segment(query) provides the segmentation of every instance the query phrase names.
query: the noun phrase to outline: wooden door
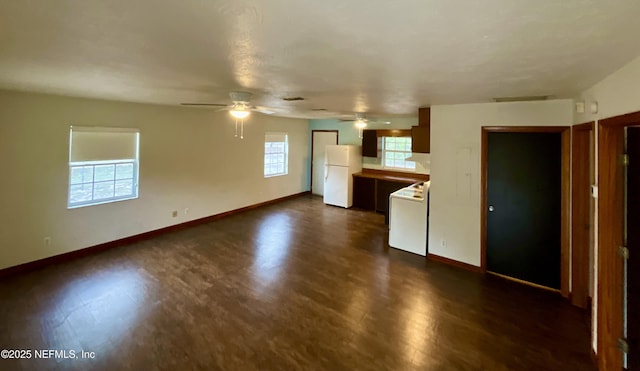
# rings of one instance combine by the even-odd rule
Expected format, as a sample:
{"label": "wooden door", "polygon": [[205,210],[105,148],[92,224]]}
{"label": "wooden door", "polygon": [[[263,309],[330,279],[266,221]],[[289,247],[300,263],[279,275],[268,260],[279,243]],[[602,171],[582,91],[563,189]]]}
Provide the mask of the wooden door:
{"label": "wooden door", "polygon": [[571,303],[582,308],[586,308],[590,294],[591,280],[593,276],[593,227],[593,200],[591,196],[590,187],[593,182],[592,170],[593,166],[593,141],[592,136],[593,122],[574,126],[572,130],[572,183],[572,250],[571,259],[572,265],[571,274],[572,278]]}
{"label": "wooden door", "polygon": [[326,131],[312,130],[312,143],[311,184],[311,190],[313,194],[320,195],[324,195],[325,156],[325,149],[326,145],[333,145],[338,144],[338,131]]}
{"label": "wooden door", "polygon": [[486,182],[487,186],[486,235],[486,267],[488,271],[555,289],[560,289],[561,257],[561,214],[562,210],[561,167],[561,134],[557,132],[489,132],[487,140],[487,165]]}
{"label": "wooden door", "polygon": [[627,290],[626,300],[627,328],[627,338],[629,345],[629,352],[627,356],[627,370],[640,370],[640,127],[628,127],[627,132],[627,151],[629,158],[629,164],[627,168],[627,199],[626,203],[627,215],[627,246],[629,250],[629,258],[627,262],[626,286]]}

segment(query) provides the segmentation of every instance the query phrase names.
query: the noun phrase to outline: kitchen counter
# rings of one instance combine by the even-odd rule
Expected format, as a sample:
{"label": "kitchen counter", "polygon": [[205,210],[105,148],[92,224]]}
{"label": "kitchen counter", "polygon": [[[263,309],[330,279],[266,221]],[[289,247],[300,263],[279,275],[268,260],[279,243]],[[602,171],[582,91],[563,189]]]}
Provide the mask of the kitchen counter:
{"label": "kitchen counter", "polygon": [[385,224],[388,224],[389,196],[392,193],[411,184],[420,183],[429,180],[429,174],[421,174],[397,172],[368,169],[363,169],[363,171],[358,173],[353,174],[354,185],[353,188],[353,206],[359,208],[379,212],[385,214]]}
{"label": "kitchen counter", "polygon": [[400,198],[412,200],[417,201],[424,201],[424,197],[423,188],[424,186],[422,182],[421,183],[417,183],[407,187],[401,189],[391,194],[393,196]]}
{"label": "kitchen counter", "polygon": [[429,180],[429,175],[427,174],[406,173],[369,169],[363,169],[363,172],[354,173],[352,177],[370,178],[380,180],[384,180],[404,183],[411,184],[423,181]]}

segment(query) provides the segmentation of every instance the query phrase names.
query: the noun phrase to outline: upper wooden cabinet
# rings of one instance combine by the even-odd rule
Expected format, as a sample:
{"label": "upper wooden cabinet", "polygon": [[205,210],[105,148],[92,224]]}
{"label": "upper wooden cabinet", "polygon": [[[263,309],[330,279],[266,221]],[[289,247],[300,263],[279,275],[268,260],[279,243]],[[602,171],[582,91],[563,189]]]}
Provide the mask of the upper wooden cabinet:
{"label": "upper wooden cabinet", "polygon": [[363,130],[362,149],[362,156],[367,157],[377,157],[380,155],[379,148],[380,143],[379,139],[383,137],[412,137],[412,152],[425,153],[429,153],[430,149],[429,145],[430,141],[429,136],[429,126],[414,126],[410,129],[388,129],[372,130],[374,129]]}
{"label": "upper wooden cabinet", "polygon": [[376,130],[363,130],[362,147],[362,156],[367,157],[378,157],[378,141],[377,134]]}
{"label": "upper wooden cabinet", "polygon": [[419,108],[419,126],[413,126],[411,130],[412,144],[412,152],[417,153],[430,153],[430,107]]}
{"label": "upper wooden cabinet", "polygon": [[422,126],[413,126],[411,129],[411,136],[412,140],[411,142],[412,152],[417,153],[430,153],[430,128]]}
{"label": "upper wooden cabinet", "polygon": [[421,107],[423,108],[419,108],[418,119],[418,125],[422,127],[423,126],[429,127],[430,125],[430,107]]}

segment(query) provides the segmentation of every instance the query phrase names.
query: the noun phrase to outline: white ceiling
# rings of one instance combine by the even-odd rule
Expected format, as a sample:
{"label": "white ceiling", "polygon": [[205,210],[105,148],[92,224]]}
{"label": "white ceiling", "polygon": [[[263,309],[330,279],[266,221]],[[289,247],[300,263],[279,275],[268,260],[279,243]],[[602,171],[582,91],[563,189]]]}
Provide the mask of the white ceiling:
{"label": "white ceiling", "polygon": [[[297,1],[293,0],[162,0],[9,0],[0,2],[0,88],[4,88],[129,101],[174,104],[182,102],[230,103],[228,92],[243,89],[255,94],[252,103],[278,108],[278,115],[300,117],[323,117],[363,110],[377,116],[415,115],[418,107],[426,105],[491,101],[493,97],[549,95],[568,98],[594,84],[640,54],[640,21],[640,0],[348,0]],[[304,102],[283,102],[282,96],[303,96]],[[327,108],[330,112],[310,112],[312,108]]]}

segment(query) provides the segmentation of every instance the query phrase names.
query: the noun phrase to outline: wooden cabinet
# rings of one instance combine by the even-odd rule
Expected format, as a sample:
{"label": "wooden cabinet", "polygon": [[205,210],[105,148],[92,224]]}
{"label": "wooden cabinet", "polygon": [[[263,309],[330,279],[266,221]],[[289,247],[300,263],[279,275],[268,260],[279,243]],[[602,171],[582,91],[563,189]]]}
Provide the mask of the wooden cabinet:
{"label": "wooden cabinet", "polygon": [[414,126],[411,128],[412,146],[412,152],[417,153],[430,153],[430,107],[424,107],[419,109],[419,117],[418,126]]}
{"label": "wooden cabinet", "polygon": [[383,180],[378,180],[377,183],[376,206],[376,211],[384,214],[385,218],[385,224],[389,224],[389,198],[390,194],[402,188],[406,187],[412,183],[404,182],[399,182]]}
{"label": "wooden cabinet", "polygon": [[378,157],[378,145],[377,130],[363,130],[362,147],[362,156],[367,157]]}
{"label": "wooden cabinet", "polygon": [[419,126],[430,126],[430,107],[421,107],[418,114]]}
{"label": "wooden cabinet", "polygon": [[379,143],[378,139],[381,137],[388,137],[411,136],[412,140],[412,146],[411,151],[415,153],[430,153],[430,107],[424,107],[419,109],[419,113],[418,126],[411,127],[411,130],[405,129],[401,130],[397,129],[377,130],[368,129],[363,131],[362,146],[362,155],[365,157],[379,157],[378,147]]}
{"label": "wooden cabinet", "polygon": [[430,153],[430,128],[426,126],[413,126],[411,129],[411,133],[412,143],[411,141],[412,152],[417,153]]}
{"label": "wooden cabinet", "polygon": [[354,176],[353,179],[353,206],[359,208],[367,210],[375,210],[376,206],[375,203],[376,199],[375,195],[376,187],[376,180],[372,178],[368,178],[364,177]]}
{"label": "wooden cabinet", "polygon": [[385,215],[385,223],[388,224],[389,220],[389,195],[397,190],[417,182],[429,180],[429,175],[423,174],[411,174],[369,169],[365,169],[360,173],[353,174],[353,206],[362,209],[376,211]]}

